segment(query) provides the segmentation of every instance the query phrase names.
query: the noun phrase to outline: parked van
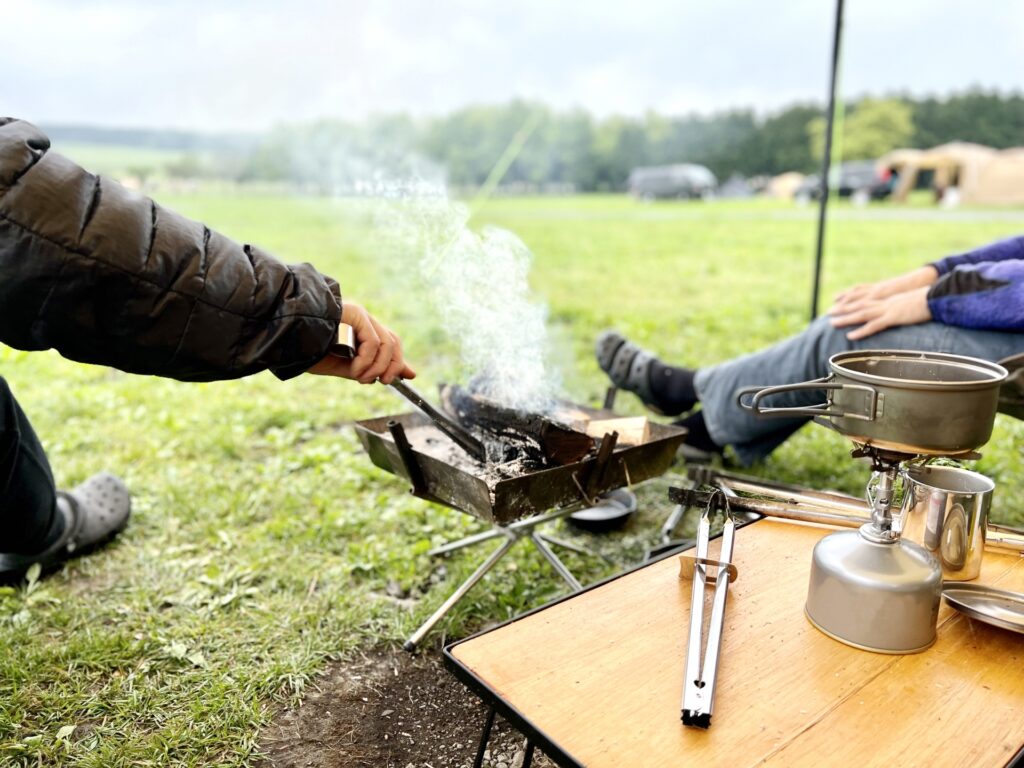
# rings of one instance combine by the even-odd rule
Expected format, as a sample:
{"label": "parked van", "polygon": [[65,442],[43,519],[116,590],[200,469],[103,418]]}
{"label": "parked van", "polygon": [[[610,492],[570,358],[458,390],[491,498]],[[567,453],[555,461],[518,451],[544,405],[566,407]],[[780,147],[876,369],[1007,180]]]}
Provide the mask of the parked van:
{"label": "parked van", "polygon": [[665,166],[638,167],[631,172],[627,183],[630,194],[640,200],[706,198],[712,194],[717,186],[717,179],[709,169],[701,165],[693,164],[677,164]]}

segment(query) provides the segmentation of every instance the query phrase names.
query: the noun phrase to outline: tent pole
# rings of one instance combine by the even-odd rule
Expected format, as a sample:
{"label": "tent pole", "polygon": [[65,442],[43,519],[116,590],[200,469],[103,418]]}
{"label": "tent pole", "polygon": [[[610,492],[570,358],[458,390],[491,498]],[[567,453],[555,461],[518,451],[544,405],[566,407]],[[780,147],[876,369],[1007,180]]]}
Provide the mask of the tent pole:
{"label": "tent pole", "polygon": [[824,152],[820,182],[820,192],[818,224],[810,318],[813,322],[818,314],[826,215],[829,192],[828,178],[831,162],[833,130],[835,119],[836,103],[836,87],[843,14],[844,0],[836,0],[836,10],[833,41],[830,84]]}

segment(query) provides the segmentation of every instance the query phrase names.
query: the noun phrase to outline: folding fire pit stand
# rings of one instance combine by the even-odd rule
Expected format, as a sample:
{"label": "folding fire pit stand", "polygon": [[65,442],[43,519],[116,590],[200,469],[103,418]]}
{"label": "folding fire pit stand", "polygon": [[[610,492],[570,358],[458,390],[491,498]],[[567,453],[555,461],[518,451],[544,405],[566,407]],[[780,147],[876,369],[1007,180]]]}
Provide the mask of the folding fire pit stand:
{"label": "folding fire pit stand", "polygon": [[597,554],[587,549],[538,532],[534,528],[543,524],[566,516],[584,507],[583,502],[519,521],[506,526],[495,526],[492,530],[473,535],[431,550],[427,554],[431,556],[446,555],[459,549],[475,545],[491,539],[502,537],[506,538],[406,641],[403,646],[406,651],[414,651],[422,640],[431,630],[512,548],[520,539],[526,539],[538,549],[574,593],[583,587],[551,548],[551,544],[585,555],[597,556]]}
{"label": "folding fire pit stand", "polygon": [[[596,452],[577,461],[512,475],[500,480],[486,480],[472,468],[411,446],[407,431],[430,425],[428,419],[418,412],[383,416],[356,422],[354,428],[371,461],[380,468],[410,482],[413,495],[475,517],[491,525],[492,529],[431,550],[429,555],[442,555],[494,539],[505,539],[404,644],[407,650],[413,651],[431,629],[522,538],[537,549],[575,593],[581,586],[552,548],[557,547],[587,555],[595,554],[581,547],[537,531],[539,525],[565,517],[586,506],[593,506],[601,494],[657,477],[669,470],[687,431],[671,425],[650,424],[642,440],[636,442],[620,441],[615,431],[604,435]],[[613,411],[566,403],[573,411],[594,419],[616,418]]]}
{"label": "folding fire pit stand", "polygon": [[[534,529],[542,524],[562,518],[588,505],[594,506],[595,500],[582,485],[579,492],[583,500],[546,513],[533,516],[505,525],[494,525],[491,530],[469,536],[430,550],[427,555],[440,556],[496,538],[505,539],[405,642],[403,648],[411,653],[437,623],[522,539],[528,540],[545,558],[574,593],[583,587],[550,546],[554,545],[584,555],[597,556],[594,552],[580,546],[540,533]],[[427,489],[425,478],[407,438],[402,424],[392,419],[387,425],[407,474],[413,486],[412,493],[416,496],[441,503],[445,502],[432,496]],[[617,432],[604,437],[587,485],[593,488],[595,479],[602,476],[617,442]]]}

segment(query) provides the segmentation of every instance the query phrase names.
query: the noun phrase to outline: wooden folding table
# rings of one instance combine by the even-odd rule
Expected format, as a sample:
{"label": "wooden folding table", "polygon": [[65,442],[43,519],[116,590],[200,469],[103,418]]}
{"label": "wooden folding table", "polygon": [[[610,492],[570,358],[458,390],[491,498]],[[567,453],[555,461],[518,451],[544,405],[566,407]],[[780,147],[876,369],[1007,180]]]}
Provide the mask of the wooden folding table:
{"label": "wooden folding table", "polygon": [[[670,555],[445,648],[445,665],[491,708],[490,723],[496,711],[528,737],[530,754],[536,746],[561,766],[624,768],[635,766],[841,766],[900,765],[1024,766],[1024,636],[969,619],[942,603],[937,642],[920,655],[896,656],[859,651],[830,639],[814,628],[803,615],[813,545],[831,529],[763,518],[738,530],[733,559],[740,577],[730,586],[712,726],[706,731],[682,726],[679,717],[691,582],[679,580],[678,558]],[[1024,559],[988,552],[978,582],[1024,592]]]}

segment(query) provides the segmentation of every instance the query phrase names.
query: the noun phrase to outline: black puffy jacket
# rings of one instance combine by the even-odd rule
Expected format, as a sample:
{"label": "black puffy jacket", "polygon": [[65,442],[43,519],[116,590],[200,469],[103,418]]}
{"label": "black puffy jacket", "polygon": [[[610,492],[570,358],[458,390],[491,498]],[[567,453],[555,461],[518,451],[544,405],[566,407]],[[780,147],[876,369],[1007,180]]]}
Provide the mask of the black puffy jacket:
{"label": "black puffy jacket", "polygon": [[236,378],[269,369],[282,379],[298,375],[324,356],[335,336],[342,310],[338,285],[307,264],[288,266],[251,245],[240,245],[202,225],[178,215],[108,179],[92,175],[50,149],[49,139],[31,123],[0,117],[0,342],[26,351],[54,348],[68,359],[111,366],[131,372],[197,381]]}

